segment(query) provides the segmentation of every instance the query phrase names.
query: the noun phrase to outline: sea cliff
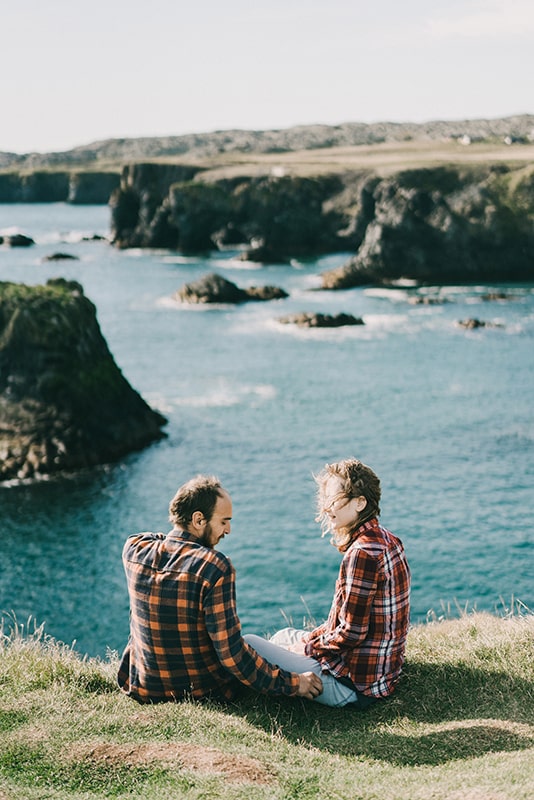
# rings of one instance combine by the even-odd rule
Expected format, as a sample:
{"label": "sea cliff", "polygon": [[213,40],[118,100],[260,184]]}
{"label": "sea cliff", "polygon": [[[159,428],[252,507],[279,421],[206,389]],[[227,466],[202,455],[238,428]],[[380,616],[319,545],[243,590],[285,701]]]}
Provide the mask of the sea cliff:
{"label": "sea cliff", "polygon": [[119,247],[166,247],[189,252],[200,252],[227,245],[242,245],[244,258],[264,262],[274,262],[338,251],[354,253],[344,266],[323,275],[323,288],[332,289],[410,279],[422,283],[470,283],[480,281],[530,281],[534,279],[534,166],[521,164],[488,163],[484,164],[457,164],[401,170],[385,175],[373,170],[347,170],[313,175],[241,174],[219,178],[200,169],[191,168],[189,177],[175,165],[135,165],[124,169],[120,186],[112,195],[112,240]]}
{"label": "sea cliff", "polygon": [[130,385],[116,365],[98,325],[95,308],[78,283],[55,278],[42,287],[0,282],[0,481],[34,478],[64,470],[72,470],[115,460],[132,451],[140,449],[163,436],[161,429],[167,420],[149,407]]}
{"label": "sea cliff", "polygon": [[19,171],[15,170],[0,172],[0,203],[67,202],[75,204],[107,204],[112,192],[119,184],[119,170],[105,171],[48,170],[44,169],[32,171],[24,170]]}

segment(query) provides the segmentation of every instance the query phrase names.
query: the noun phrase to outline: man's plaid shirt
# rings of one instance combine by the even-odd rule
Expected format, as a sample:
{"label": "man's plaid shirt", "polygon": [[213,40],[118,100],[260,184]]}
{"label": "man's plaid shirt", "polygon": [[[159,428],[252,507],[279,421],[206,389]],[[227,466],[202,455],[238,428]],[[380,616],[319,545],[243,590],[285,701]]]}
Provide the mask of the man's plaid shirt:
{"label": "man's plaid shirt", "polygon": [[141,702],[176,700],[189,696],[196,698],[212,695],[230,699],[234,694],[238,681],[261,692],[296,696],[298,685],[298,677],[268,663],[243,640],[235,600],[235,571],[229,559],[222,554],[201,544],[191,535],[183,531],[173,530],[166,536],[160,533],[141,533],[128,537],[123,550],[123,562],[127,579],[130,602],[130,637],[121,660],[117,681],[124,691]]}
{"label": "man's plaid shirt", "polygon": [[409,623],[410,572],[401,541],[378,523],[376,518],[360,526],[344,553],[329,616],[326,622],[304,637],[306,653],[320,661],[324,668],[340,679],[349,679],[356,688],[367,696],[386,697],[392,692],[401,672]]}

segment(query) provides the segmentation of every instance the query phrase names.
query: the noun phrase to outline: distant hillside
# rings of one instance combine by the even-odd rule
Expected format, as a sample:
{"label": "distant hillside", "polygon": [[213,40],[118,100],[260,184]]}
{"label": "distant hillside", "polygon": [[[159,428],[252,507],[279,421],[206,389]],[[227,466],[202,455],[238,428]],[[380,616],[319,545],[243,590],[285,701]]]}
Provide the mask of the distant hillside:
{"label": "distant hillside", "polygon": [[80,146],[68,151],[43,154],[35,153],[24,154],[0,153],[0,169],[12,168],[32,170],[59,166],[94,167],[95,164],[139,161],[164,157],[181,157],[208,158],[224,153],[268,153],[285,152],[414,140],[435,141],[466,137],[473,142],[480,141],[496,142],[505,140],[521,142],[534,142],[534,115],[526,114],[491,120],[433,121],[422,123],[409,123],[379,122],[370,124],[362,123],[346,123],[334,126],[322,125],[308,125],[279,130],[255,131],[231,130],[162,137],[110,139]]}

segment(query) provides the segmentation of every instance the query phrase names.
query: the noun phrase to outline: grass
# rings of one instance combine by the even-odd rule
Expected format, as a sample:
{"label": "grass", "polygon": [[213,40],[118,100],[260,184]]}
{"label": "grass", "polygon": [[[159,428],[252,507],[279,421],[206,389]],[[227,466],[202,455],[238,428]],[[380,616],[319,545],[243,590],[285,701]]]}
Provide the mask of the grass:
{"label": "grass", "polygon": [[117,654],[110,654],[107,660],[82,659],[67,646],[46,636],[42,627],[27,628],[17,625],[0,637],[0,800],[127,798],[162,800],[219,798],[223,800],[329,800],[530,800],[534,794],[534,615],[517,611],[505,618],[483,613],[463,613],[459,619],[438,620],[413,627],[409,635],[406,667],[394,697],[363,712],[330,709],[299,700],[280,700],[248,692],[230,707],[192,703],[141,706],[121,694],[115,686]]}

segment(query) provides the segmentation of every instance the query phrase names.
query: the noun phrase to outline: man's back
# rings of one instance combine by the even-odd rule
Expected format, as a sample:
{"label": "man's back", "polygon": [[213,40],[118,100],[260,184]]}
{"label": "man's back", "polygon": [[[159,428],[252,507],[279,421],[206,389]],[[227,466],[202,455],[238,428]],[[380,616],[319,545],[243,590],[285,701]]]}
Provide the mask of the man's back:
{"label": "man's back", "polygon": [[123,562],[126,574],[130,599],[130,638],[122,658],[118,678],[119,685],[130,695],[143,702],[210,696],[233,697],[239,681],[260,690],[284,694],[295,694],[295,679],[287,673],[269,666],[241,637],[241,628],[235,606],[235,574],[232,564],[226,556],[202,544],[192,535],[184,531],[174,530],[167,534],[142,533],[128,537],[123,550]]}

